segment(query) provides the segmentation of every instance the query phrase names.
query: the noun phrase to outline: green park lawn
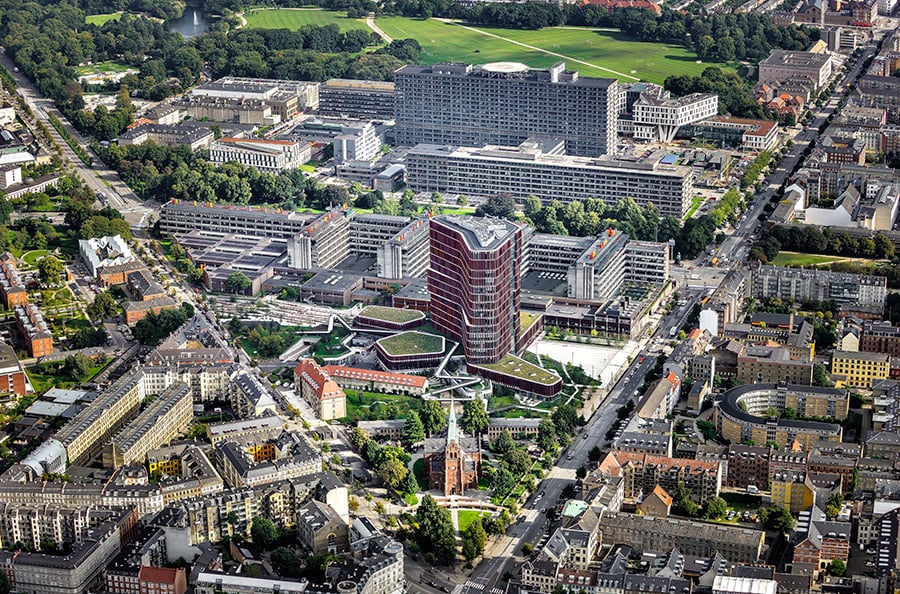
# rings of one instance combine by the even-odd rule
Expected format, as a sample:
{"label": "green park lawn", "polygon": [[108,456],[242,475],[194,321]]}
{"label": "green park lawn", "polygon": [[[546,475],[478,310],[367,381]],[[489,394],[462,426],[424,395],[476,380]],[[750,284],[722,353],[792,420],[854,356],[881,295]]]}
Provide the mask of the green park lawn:
{"label": "green park lawn", "polygon": [[118,20],[123,16],[123,11],[116,12],[103,14],[90,15],[86,16],[85,20],[87,24],[94,24],[98,26],[101,26],[107,22],[113,20]]}
{"label": "green park lawn", "polygon": [[346,391],[346,400],[347,412],[346,419],[355,421],[376,418],[402,418],[408,416],[412,411],[416,411],[421,407],[422,399],[403,395],[384,394],[373,392],[350,390]]}
{"label": "green park lawn", "polygon": [[424,461],[422,458],[418,458],[413,465],[413,473],[416,480],[421,491],[428,491],[428,483],[424,473]]}
{"label": "green park lawn", "polygon": [[48,255],[49,251],[47,250],[33,250],[24,254],[22,258],[24,262],[32,266],[36,265],[37,261],[42,258]]}
{"label": "green park lawn", "polygon": [[421,332],[408,331],[381,339],[377,342],[389,353],[395,355],[406,355],[432,353],[441,352],[444,347],[444,341],[441,337]]}
{"label": "green park lawn", "polygon": [[863,263],[869,263],[874,261],[863,258],[851,258],[829,255],[811,254],[786,251],[781,251],[770,264],[781,266],[791,266],[795,267],[804,266],[817,266],[848,262]]}
{"label": "green park lawn", "polygon": [[458,510],[458,527],[460,533],[464,532],[468,527],[472,523],[479,517],[486,517],[490,515],[490,512],[474,510]]}
{"label": "green park lawn", "polygon": [[[583,76],[616,77],[623,81],[639,80],[662,83],[667,76],[684,74],[699,75],[710,64],[698,63],[695,53],[679,45],[634,41],[617,32],[598,31],[587,28],[551,28],[535,31],[477,27],[467,28],[433,19],[424,20],[401,17],[383,17],[377,19],[377,25],[394,39],[412,37],[418,40],[423,49],[421,62],[459,61],[473,63],[484,63],[498,61],[518,61],[533,67],[548,67],[560,61],[567,61],[567,68],[577,70]],[[524,47],[514,41],[534,48]]]}
{"label": "green park lawn", "polygon": [[364,308],[358,315],[389,322],[400,323],[410,322],[424,318],[424,314],[416,310],[405,309],[370,305]]}
{"label": "green park lawn", "polygon": [[132,70],[137,71],[130,66],[113,61],[106,61],[89,65],[77,66],[76,71],[78,76],[85,76],[95,74],[105,74]]}
{"label": "green park lawn", "polygon": [[326,26],[334,23],[343,31],[367,28],[364,20],[347,18],[345,12],[328,11],[316,8],[309,8],[295,9],[281,8],[279,9],[266,9],[256,10],[245,15],[248,27],[272,29],[277,28],[283,28],[294,30],[306,25]]}

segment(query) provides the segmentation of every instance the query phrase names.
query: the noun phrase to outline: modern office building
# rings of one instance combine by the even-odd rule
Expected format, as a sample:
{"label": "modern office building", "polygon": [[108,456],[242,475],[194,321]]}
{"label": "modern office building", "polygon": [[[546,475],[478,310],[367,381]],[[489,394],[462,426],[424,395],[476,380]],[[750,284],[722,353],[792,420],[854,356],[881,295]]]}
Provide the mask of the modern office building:
{"label": "modern office building", "polygon": [[335,165],[339,165],[346,161],[371,161],[380,153],[381,143],[374,125],[370,122],[361,122],[355,125],[348,125],[342,126],[341,134],[335,137],[333,141]]}
{"label": "modern office building", "polygon": [[632,106],[635,139],[646,141],[658,140],[664,142],[672,142],[680,127],[717,115],[719,104],[717,94],[695,93],[681,97],[673,98],[666,96],[660,97],[647,93],[642,93],[639,99]]}
{"label": "modern office building", "polygon": [[705,140],[719,141],[724,146],[732,146],[751,151],[771,150],[777,143],[779,130],[777,122],[769,120],[762,120],[738,118],[730,116],[717,116],[697,122],[683,128],[681,132],[694,137],[701,137]]}
{"label": "modern office building", "polygon": [[516,145],[531,137],[563,139],[567,154],[596,157],[608,153],[616,144],[618,85],[615,79],[581,78],[576,71],[565,71],[565,64],[561,62],[548,69],[529,69],[525,64],[502,62],[481,66],[453,63],[442,63],[431,66],[405,66],[394,72],[396,137],[398,145],[413,145],[421,143],[478,146],[489,144]]}
{"label": "modern office building", "polygon": [[428,279],[432,323],[437,329],[462,343],[467,361],[474,363],[495,363],[508,353],[515,351],[520,331],[520,263],[522,255],[522,227],[505,220],[487,217],[481,218],[444,215],[431,219],[430,226],[431,255]]}
{"label": "modern office building", "polygon": [[285,170],[298,168],[310,160],[312,155],[312,144],[288,140],[249,138],[220,138],[209,145],[209,162],[218,165],[234,161],[266,172],[275,173]]}
{"label": "modern office building", "polygon": [[340,209],[333,209],[318,218],[295,236],[289,239],[287,247],[290,267],[300,269],[323,268],[333,268],[349,254],[349,231],[350,220]]}
{"label": "modern office building", "polygon": [[430,220],[426,218],[412,221],[391,238],[382,242],[377,251],[377,264],[379,277],[391,279],[412,278],[422,278],[426,275],[430,261]]}
{"label": "modern office building", "polygon": [[193,97],[218,100],[259,101],[271,107],[273,112],[283,121],[289,119],[298,113],[317,108],[319,103],[319,84],[315,82],[234,77],[225,77],[214,81],[205,83],[193,89],[190,94]]}
{"label": "modern office building", "polygon": [[394,83],[379,81],[339,79],[331,79],[319,85],[319,100],[318,113],[322,115],[357,118],[371,120],[390,120],[394,118]]}
{"label": "modern office building", "polygon": [[796,301],[811,300],[823,302],[832,301],[838,304],[867,305],[883,306],[887,295],[887,279],[882,276],[873,276],[814,269],[793,268],[765,265],[761,265],[752,272],[752,295],[757,298],[771,298],[792,299]]}
{"label": "modern office building", "polygon": [[693,178],[689,167],[664,164],[665,151],[659,151],[644,159],[597,159],[559,154],[559,147],[528,140],[517,146],[502,146],[490,145],[479,148],[462,148],[444,145],[419,144],[407,152],[407,184],[416,192],[436,192],[474,196],[489,196],[506,193],[521,201],[533,194],[546,203],[556,199],[563,203],[597,197],[611,204],[625,197],[632,197],[639,206],[655,205],[662,216],[682,218],[689,208],[692,197]]}
{"label": "modern office building", "polygon": [[160,207],[160,221],[161,231],[166,234],[189,233],[195,230],[210,231],[227,234],[250,235],[284,239],[288,239],[304,230],[321,215],[298,213],[260,207],[221,205],[171,200]]}

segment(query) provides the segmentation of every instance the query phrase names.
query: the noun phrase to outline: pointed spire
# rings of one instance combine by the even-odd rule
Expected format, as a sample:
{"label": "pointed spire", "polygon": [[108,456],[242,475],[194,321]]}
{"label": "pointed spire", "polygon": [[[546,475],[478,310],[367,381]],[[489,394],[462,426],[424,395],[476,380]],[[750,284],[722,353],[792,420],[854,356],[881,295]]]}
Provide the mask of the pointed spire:
{"label": "pointed spire", "polygon": [[459,442],[459,433],[457,425],[455,409],[454,403],[451,396],[447,432],[447,443],[448,445],[453,441]]}

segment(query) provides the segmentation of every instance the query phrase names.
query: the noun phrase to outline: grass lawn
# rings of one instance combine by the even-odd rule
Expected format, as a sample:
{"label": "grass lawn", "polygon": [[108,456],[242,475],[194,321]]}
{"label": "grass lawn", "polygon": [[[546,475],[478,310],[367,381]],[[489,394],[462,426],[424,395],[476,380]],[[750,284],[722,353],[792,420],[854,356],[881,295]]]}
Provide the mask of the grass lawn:
{"label": "grass lawn", "polygon": [[413,467],[413,473],[416,480],[419,486],[420,490],[427,491],[428,487],[428,483],[425,477],[424,470],[424,461],[421,457],[414,462]]}
{"label": "grass lawn", "polygon": [[770,264],[781,266],[817,266],[845,262],[866,263],[873,262],[873,260],[862,258],[851,258],[829,255],[812,254],[783,251],[782,250]]}
{"label": "grass lawn", "polygon": [[281,28],[296,30],[305,25],[326,26],[334,23],[343,31],[355,29],[367,29],[364,19],[348,19],[345,12],[328,11],[317,8],[302,8],[298,9],[280,8],[278,9],[264,9],[256,10],[245,15],[248,27],[272,29]]}
{"label": "grass lawn", "polygon": [[458,510],[458,526],[460,534],[467,529],[470,524],[474,522],[476,518],[489,516],[490,512],[471,510]]}
{"label": "grass lawn", "polygon": [[350,421],[361,420],[404,418],[421,407],[422,399],[403,395],[384,394],[372,392],[345,390],[347,411],[346,419]]}
{"label": "grass lawn", "polygon": [[489,370],[524,379],[545,385],[551,385],[560,380],[563,375],[556,375],[521,358],[515,356],[511,354],[507,354],[496,363],[490,364],[479,364],[478,367],[482,367]]}
{"label": "grass lawn", "polygon": [[[412,37],[418,40],[423,49],[421,62],[459,61],[473,63],[484,63],[498,61],[518,61],[533,67],[548,67],[562,60],[568,62],[567,67],[578,71],[582,76],[603,77],[616,77],[623,81],[644,80],[661,84],[667,76],[684,74],[699,75],[707,66],[716,64],[697,63],[696,54],[680,45],[634,41],[617,32],[597,31],[586,28],[549,28],[537,31],[516,30],[482,27],[465,28],[433,19],[426,20],[401,17],[382,17],[377,19],[378,26],[394,39]],[[533,47],[524,47],[513,42],[521,43]],[[577,63],[573,60],[580,60],[588,64]]]}
{"label": "grass lawn", "polygon": [[36,265],[37,261],[42,258],[49,254],[49,250],[33,250],[23,254],[22,258],[24,262],[32,266]]}
{"label": "grass lawn", "polygon": [[425,318],[424,313],[415,310],[378,306],[367,306],[361,311],[359,315],[374,319],[390,322],[399,323],[403,323],[410,322]]}
{"label": "grass lawn", "polygon": [[684,217],[684,221],[690,219],[696,212],[704,202],[704,196],[695,196],[692,200],[691,205],[687,213]]}
{"label": "grass lawn", "polygon": [[99,62],[91,65],[77,66],[76,71],[78,76],[83,76],[101,73],[105,74],[110,73],[123,72],[135,69],[127,65],[118,63],[114,61],[107,61],[105,62]]}
{"label": "grass lawn", "polygon": [[445,347],[443,338],[429,334],[420,332],[404,332],[377,341],[386,351],[394,355],[413,354],[418,354],[442,352]]}
{"label": "grass lawn", "polygon": [[102,14],[90,15],[86,16],[85,20],[87,24],[94,24],[98,26],[101,26],[107,22],[113,20],[118,20],[124,15],[123,11],[117,11],[117,12]]}
{"label": "grass lawn", "polygon": [[100,358],[97,363],[90,368],[87,378],[81,382],[77,382],[66,372],[61,369],[65,362],[62,361],[37,365],[27,369],[26,372],[37,394],[42,394],[52,387],[56,387],[64,389],[73,388],[81,383],[88,382],[100,372],[105,366],[111,362],[111,359]]}

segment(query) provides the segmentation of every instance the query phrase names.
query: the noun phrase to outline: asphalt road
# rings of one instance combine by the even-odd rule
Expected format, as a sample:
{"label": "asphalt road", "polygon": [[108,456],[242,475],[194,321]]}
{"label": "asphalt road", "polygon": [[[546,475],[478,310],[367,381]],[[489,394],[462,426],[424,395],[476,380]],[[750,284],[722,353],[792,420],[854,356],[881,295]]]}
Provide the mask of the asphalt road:
{"label": "asphalt road", "polygon": [[16,72],[15,65],[4,51],[0,51],[0,64],[6,67],[16,81],[17,91],[31,108],[36,117],[46,125],[51,135],[61,148],[63,158],[71,163],[76,172],[94,192],[107,198],[110,206],[120,211],[133,229],[138,232],[147,227],[150,215],[156,208],[151,202],[147,207],[138,197],[120,178],[116,172],[105,167],[98,157],[94,156],[94,168],[84,164],[49,122],[49,114],[55,115],[81,146],[91,153],[87,146],[88,142],[54,105],[53,101],[45,98],[24,74]]}

